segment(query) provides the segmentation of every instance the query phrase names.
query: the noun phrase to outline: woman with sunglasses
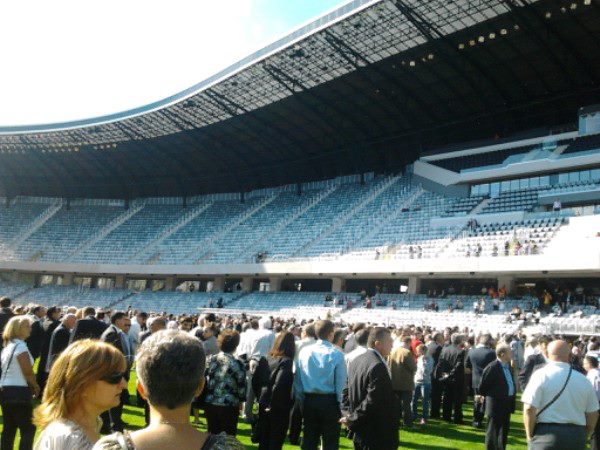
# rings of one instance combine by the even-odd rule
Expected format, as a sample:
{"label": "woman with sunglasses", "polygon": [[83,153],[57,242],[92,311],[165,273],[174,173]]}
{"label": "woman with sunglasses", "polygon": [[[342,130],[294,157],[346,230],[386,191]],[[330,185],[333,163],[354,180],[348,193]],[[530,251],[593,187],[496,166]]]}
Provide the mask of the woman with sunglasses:
{"label": "woman with sunglasses", "polygon": [[34,450],[90,450],[100,437],[99,431],[101,424],[99,417],[101,413],[118,405],[122,391],[128,387],[125,377],[126,362],[124,356],[113,346],[97,340],[86,339],[77,341],[66,348],[54,362],[50,372],[41,405],[34,411],[34,422],[42,431]]}

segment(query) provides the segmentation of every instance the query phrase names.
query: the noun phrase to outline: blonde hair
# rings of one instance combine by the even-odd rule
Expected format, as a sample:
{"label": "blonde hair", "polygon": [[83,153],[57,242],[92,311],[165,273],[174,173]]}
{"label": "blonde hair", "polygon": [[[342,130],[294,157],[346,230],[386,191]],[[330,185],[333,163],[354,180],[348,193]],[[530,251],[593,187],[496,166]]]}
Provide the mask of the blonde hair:
{"label": "blonde hair", "polygon": [[126,369],[126,362],[124,356],[114,346],[97,340],[85,339],[74,342],[63,351],[53,364],[48,379],[41,404],[35,409],[33,422],[37,427],[44,428],[54,420],[66,418],[74,411],[77,405],[81,403],[81,395],[84,390],[107,375],[122,372]]}
{"label": "blonde hair", "polygon": [[11,319],[7,322],[2,335],[2,339],[5,347],[10,343],[10,342],[16,338],[19,338],[19,334],[24,324],[27,323],[31,326],[32,320],[29,316],[22,315],[11,317]]}

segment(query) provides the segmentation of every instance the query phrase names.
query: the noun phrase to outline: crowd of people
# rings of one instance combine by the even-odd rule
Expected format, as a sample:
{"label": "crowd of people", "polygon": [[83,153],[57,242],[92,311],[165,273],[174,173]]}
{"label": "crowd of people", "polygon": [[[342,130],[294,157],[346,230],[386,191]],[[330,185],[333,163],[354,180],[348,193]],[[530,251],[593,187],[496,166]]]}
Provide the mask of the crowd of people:
{"label": "crowd of people", "polygon": [[[281,449],[286,439],[305,450],[339,449],[340,436],[347,435],[357,449],[398,449],[401,427],[427,430],[431,418],[464,425],[463,407],[472,397],[474,428],[485,428],[486,449],[505,449],[518,392],[524,405],[524,426],[530,449],[584,449],[591,436],[593,449],[598,448],[597,424],[600,393],[600,340],[594,337],[571,339],[555,336],[540,336],[475,334],[467,327],[438,330],[429,327],[334,323],[330,320],[298,321],[291,319],[220,316],[213,314],[180,317],[135,311],[97,311],[93,308],[46,308],[35,305],[16,308],[7,297],[0,299],[0,328],[3,340],[1,358],[1,405],[4,424],[0,450],[12,450],[17,430],[21,433],[20,450],[92,449],[96,450],[195,449],[242,449],[237,437],[240,419],[252,425],[252,439],[260,449]],[[124,405],[134,402],[145,409],[146,428],[132,432],[122,418]],[[130,398],[127,386],[133,369],[137,376],[137,398]],[[204,411],[208,432],[198,429],[199,411]]]}

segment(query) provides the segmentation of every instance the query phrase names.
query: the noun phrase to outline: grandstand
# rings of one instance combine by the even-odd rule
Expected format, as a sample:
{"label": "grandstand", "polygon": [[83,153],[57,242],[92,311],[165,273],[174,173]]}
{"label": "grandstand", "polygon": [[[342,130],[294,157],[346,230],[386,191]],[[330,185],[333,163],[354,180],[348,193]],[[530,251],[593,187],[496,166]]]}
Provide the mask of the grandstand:
{"label": "grandstand", "polygon": [[[0,290],[21,302],[166,311],[173,314],[191,314],[207,310],[220,297],[227,313],[274,313],[298,317],[334,315],[342,320],[412,321],[474,321],[505,332],[515,325],[504,323],[504,316],[515,306],[530,310],[542,284],[550,281],[563,285],[582,279],[591,298],[600,295],[600,287],[593,280],[600,267],[600,106],[600,46],[581,49],[600,26],[600,10],[588,0],[507,2],[353,0],[206,80],[161,102],[111,116],[60,124],[0,128]],[[434,282],[443,286],[479,284],[509,292],[496,312],[488,296],[468,292],[442,298],[443,309],[459,300],[466,305],[464,312],[415,313],[428,305],[427,286]],[[328,295],[360,304],[362,287],[382,303],[369,310],[323,304]],[[470,309],[483,296],[489,301],[476,317]],[[385,294],[374,288],[386,283],[393,287]],[[146,287],[132,286],[141,279]]]}

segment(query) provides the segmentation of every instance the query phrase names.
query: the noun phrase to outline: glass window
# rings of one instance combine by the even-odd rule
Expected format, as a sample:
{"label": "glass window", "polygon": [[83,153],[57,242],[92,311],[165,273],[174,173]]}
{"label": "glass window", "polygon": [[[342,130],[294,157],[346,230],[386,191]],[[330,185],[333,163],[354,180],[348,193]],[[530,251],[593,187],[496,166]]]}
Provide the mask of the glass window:
{"label": "glass window", "polygon": [[519,188],[519,180],[511,180],[510,183],[510,190],[518,190]]}
{"label": "glass window", "polygon": [[502,181],[500,187],[501,185],[500,190],[502,192],[506,192],[510,190],[510,181]]}
{"label": "glass window", "polygon": [[575,182],[579,181],[580,174],[578,173],[580,172],[570,172],[569,175],[569,182]]}
{"label": "glass window", "polygon": [[539,187],[540,185],[540,178],[538,177],[534,177],[530,179],[530,186],[533,187]]}
{"label": "glass window", "polygon": [[495,183],[490,184],[490,196],[493,197],[497,197],[500,192],[500,183],[497,182]]}
{"label": "glass window", "polygon": [[540,176],[540,186],[549,186],[550,184],[550,176],[546,175],[547,176]]}
{"label": "glass window", "polygon": [[569,177],[568,173],[561,173],[558,175],[558,179],[560,184],[565,183],[569,181]]}
{"label": "glass window", "polygon": [[524,189],[529,188],[530,184],[530,179],[526,178],[520,180],[519,187],[520,189]]}
{"label": "glass window", "polygon": [[479,186],[480,188],[479,195],[488,195],[489,193],[489,189],[490,185],[487,183]]}
{"label": "glass window", "polygon": [[583,181],[589,181],[591,178],[591,172],[588,170],[584,171],[581,171],[580,174],[580,180]]}
{"label": "glass window", "polygon": [[591,178],[594,180],[600,180],[600,169],[595,169],[591,170]]}
{"label": "glass window", "polygon": [[475,185],[471,187],[471,196],[475,196],[479,195],[480,185]]}

